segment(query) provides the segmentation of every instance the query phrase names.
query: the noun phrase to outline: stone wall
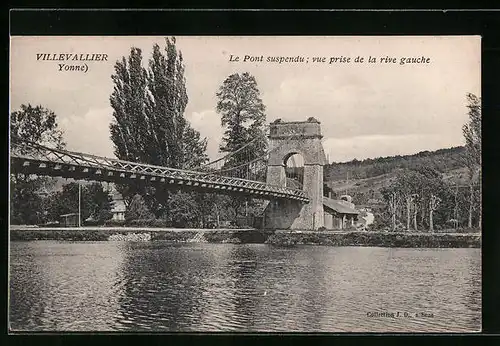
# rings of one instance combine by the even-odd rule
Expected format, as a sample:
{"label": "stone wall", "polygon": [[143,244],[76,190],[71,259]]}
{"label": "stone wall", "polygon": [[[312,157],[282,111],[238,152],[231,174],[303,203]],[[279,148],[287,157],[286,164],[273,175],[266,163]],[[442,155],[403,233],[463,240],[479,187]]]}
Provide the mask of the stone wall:
{"label": "stone wall", "polygon": [[411,232],[401,233],[365,232],[291,232],[282,231],[284,232],[276,232],[266,240],[266,244],[278,246],[313,245],[332,246],[363,246],[386,247],[415,248],[481,248],[481,235],[476,233],[474,234],[455,234],[409,233]]}
{"label": "stone wall", "polygon": [[[303,245],[348,246],[408,247],[439,248],[481,247],[481,233],[454,234],[450,233],[415,233],[407,232],[403,233],[381,232],[312,232],[248,230],[205,230],[204,235],[205,241],[209,243],[225,243],[229,242],[250,243],[265,243],[278,246]],[[10,230],[10,241],[54,240],[59,241],[108,241],[112,236],[132,234],[138,231],[133,231],[104,229],[96,227],[92,230],[84,231],[77,229],[71,231],[54,229],[46,230],[22,229]],[[157,231],[146,228],[139,232],[152,236],[147,240],[156,241],[179,242],[189,242],[201,231],[197,230]]]}

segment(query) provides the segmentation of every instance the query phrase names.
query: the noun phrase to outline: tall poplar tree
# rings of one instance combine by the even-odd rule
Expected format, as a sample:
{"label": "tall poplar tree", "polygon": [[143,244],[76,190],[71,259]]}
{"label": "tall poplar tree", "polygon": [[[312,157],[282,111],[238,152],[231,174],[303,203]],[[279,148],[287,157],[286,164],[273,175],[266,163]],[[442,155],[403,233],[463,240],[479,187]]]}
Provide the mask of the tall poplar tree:
{"label": "tall poplar tree", "polygon": [[176,168],[184,168],[185,164],[200,163],[207,159],[205,152],[206,146],[206,139],[202,139],[197,131],[193,129],[184,116],[188,100],[185,84],[183,56],[176,50],[175,39],[166,39],[165,53],[156,43],[153,47],[152,56],[149,60],[147,69],[142,66],[142,51],[137,48],[132,48],[128,59],[123,58],[115,63],[115,74],[111,75],[114,83],[114,89],[110,99],[114,120],[110,126],[112,140],[114,144],[116,156],[121,159]]}
{"label": "tall poplar tree", "polygon": [[481,227],[481,219],[482,213],[481,202],[481,198],[475,198],[474,188],[476,184],[479,186],[479,194],[481,194],[481,111],[481,99],[474,95],[468,92],[467,96],[469,121],[462,128],[466,144],[465,161],[468,169],[469,185],[469,202],[468,223],[468,227],[473,227],[473,211],[478,209],[478,226]]}
{"label": "tall poplar tree", "polygon": [[[113,143],[115,156],[119,159],[143,163],[151,163],[149,143],[144,137],[147,136],[150,125],[147,120],[146,107],[148,106],[147,97],[147,73],[146,69],[142,67],[142,50],[132,47],[128,58],[122,57],[123,58],[115,63],[115,73],[111,77],[114,83],[114,88],[110,98],[110,103],[113,109],[113,120],[110,126],[110,136]],[[130,203],[132,197],[137,193],[146,194],[143,186],[130,181],[128,184],[121,185],[117,185],[117,189],[123,196],[127,204]],[[146,148],[143,144],[149,145]]]}
{"label": "tall poplar tree", "polygon": [[130,55],[127,60],[124,56],[121,61],[117,61],[115,65],[115,74],[111,77],[114,83],[114,89],[110,98],[110,102],[113,109],[114,121],[110,125],[111,140],[114,142],[115,154],[119,159],[145,163],[149,163],[151,153],[147,150],[145,138],[148,134],[150,129],[146,113],[147,101],[147,71],[142,66],[142,51],[137,48],[131,48]]}
{"label": "tall poplar tree", "polygon": [[185,85],[183,57],[181,53],[177,51],[175,44],[175,39],[166,39],[165,56],[161,51],[158,45],[153,45],[153,50],[152,57],[149,62],[149,84],[151,108],[151,117],[155,122],[158,128],[159,142],[162,142],[160,146],[161,150],[160,155],[161,164],[175,168],[182,168],[187,161],[187,153],[183,151],[183,143],[186,138],[186,130],[190,126],[184,116],[185,109],[188,102],[188,97]]}
{"label": "tall poplar tree", "polygon": [[[177,49],[175,38],[166,38],[166,48],[162,51],[159,45],[154,44],[147,68],[143,67],[141,49],[132,48],[128,60],[124,58],[116,63],[113,76],[114,90],[110,98],[111,105],[114,110],[114,120],[110,127],[112,140],[114,144],[116,156],[121,159],[180,169],[188,168],[193,169],[208,159],[206,152],[206,139],[202,138],[198,131],[194,130],[184,116],[188,100],[184,74],[185,68],[182,55]],[[138,185],[128,184],[118,188],[128,202],[137,192],[143,196],[150,209],[158,216],[162,216],[168,208],[170,192],[160,184],[154,188]]]}

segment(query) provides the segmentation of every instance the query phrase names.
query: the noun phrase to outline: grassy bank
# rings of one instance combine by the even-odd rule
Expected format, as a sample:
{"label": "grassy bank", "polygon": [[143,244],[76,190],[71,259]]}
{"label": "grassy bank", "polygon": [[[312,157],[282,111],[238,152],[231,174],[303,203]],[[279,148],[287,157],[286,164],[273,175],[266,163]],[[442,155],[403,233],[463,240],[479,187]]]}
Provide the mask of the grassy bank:
{"label": "grassy bank", "polygon": [[[269,236],[269,232],[256,230],[221,229],[209,230],[183,229],[162,229],[140,228],[93,228],[87,227],[82,229],[74,228],[69,228],[63,229],[53,228],[49,229],[43,228],[16,228],[10,230],[10,241],[17,241],[47,240],[70,241],[107,241],[111,237],[120,239],[120,235],[124,236],[138,234],[149,234],[152,241],[189,242],[198,237],[197,241],[213,243],[264,243]],[[201,238],[200,233],[204,233]]]}
{"label": "grassy bank", "polygon": [[186,242],[195,241],[213,243],[264,243],[277,246],[312,245],[337,246],[358,246],[434,248],[479,248],[481,244],[481,237],[479,233],[416,233],[367,232],[359,231],[350,232],[272,231],[225,229],[206,230],[184,229],[164,229],[160,230],[148,228],[137,228],[125,229],[121,228],[49,229],[10,229],[10,239],[14,241],[50,240],[65,241],[106,241],[110,239],[134,239],[134,234],[140,239],[142,235],[149,234],[146,238],[152,241]]}
{"label": "grassy bank", "polygon": [[481,244],[481,236],[477,233],[462,234],[440,233],[412,233],[368,232],[326,232],[322,233],[316,232],[296,232],[278,231],[266,240],[267,244],[279,246],[291,246],[304,244],[313,245],[338,246],[364,246],[387,247],[424,248],[480,248]]}

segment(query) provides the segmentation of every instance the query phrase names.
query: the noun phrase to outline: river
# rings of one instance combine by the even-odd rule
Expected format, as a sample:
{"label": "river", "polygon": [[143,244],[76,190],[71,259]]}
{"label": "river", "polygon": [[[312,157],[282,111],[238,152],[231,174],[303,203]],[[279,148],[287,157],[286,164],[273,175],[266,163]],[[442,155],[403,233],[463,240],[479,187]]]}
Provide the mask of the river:
{"label": "river", "polygon": [[76,242],[33,241],[29,242],[10,242],[9,324],[12,331],[153,331],[316,332],[460,332],[481,331],[481,249],[420,249],[353,247],[300,246],[293,248],[276,248],[263,244],[210,244],[204,243],[174,244],[163,242]]}

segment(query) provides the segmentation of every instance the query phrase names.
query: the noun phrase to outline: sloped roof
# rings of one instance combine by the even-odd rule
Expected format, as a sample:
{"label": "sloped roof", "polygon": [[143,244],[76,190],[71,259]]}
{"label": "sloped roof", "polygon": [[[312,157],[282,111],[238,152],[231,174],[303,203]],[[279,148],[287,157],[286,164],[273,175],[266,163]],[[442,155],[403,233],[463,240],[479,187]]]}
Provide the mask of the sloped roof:
{"label": "sloped roof", "polygon": [[358,215],[360,212],[357,210],[348,206],[337,200],[331,199],[327,197],[323,197],[323,205],[339,213],[344,214],[351,214]]}

